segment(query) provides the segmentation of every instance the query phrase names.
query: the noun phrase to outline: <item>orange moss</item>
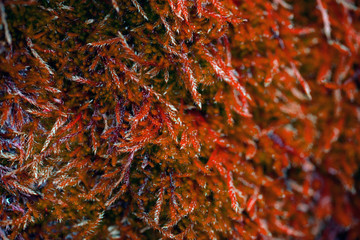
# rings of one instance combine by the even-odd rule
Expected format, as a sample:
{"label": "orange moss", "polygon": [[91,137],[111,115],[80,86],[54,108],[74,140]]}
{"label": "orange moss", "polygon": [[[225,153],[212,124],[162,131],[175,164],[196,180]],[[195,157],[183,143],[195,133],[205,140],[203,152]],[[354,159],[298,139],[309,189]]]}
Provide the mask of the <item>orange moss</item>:
{"label": "orange moss", "polygon": [[0,81],[0,196],[0,236],[5,239],[248,239],[294,238],[305,239],[358,238],[360,200],[359,196],[360,118],[359,76],[360,14],[357,1],[345,0],[294,1],[274,0],[235,0],[99,1],[8,1],[1,2]]}

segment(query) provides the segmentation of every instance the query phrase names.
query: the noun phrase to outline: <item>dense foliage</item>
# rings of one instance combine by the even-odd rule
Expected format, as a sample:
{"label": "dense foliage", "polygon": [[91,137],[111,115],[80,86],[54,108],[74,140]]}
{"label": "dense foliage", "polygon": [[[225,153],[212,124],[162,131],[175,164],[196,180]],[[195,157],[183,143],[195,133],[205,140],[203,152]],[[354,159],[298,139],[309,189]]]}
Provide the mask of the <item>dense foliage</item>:
{"label": "dense foliage", "polygon": [[24,0],[0,0],[1,23],[0,32],[0,238],[7,239],[269,239],[356,239],[360,237],[360,94],[360,18],[359,1],[353,0],[138,0],[66,0]]}

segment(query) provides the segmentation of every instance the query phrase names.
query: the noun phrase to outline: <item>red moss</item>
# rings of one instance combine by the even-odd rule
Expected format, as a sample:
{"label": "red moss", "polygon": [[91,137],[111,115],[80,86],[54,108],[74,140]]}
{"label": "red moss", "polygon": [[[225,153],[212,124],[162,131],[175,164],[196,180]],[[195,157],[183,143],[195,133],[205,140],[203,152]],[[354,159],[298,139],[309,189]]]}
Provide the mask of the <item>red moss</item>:
{"label": "red moss", "polygon": [[213,1],[154,1],[9,1],[0,2],[1,13],[0,70],[0,127],[0,236],[5,239],[81,239],[85,238],[116,239],[262,239],[281,238],[312,239],[358,238],[360,200],[359,195],[360,124],[359,77],[360,13],[356,1],[345,0],[291,1],[275,0]]}

